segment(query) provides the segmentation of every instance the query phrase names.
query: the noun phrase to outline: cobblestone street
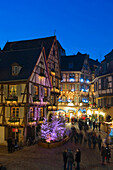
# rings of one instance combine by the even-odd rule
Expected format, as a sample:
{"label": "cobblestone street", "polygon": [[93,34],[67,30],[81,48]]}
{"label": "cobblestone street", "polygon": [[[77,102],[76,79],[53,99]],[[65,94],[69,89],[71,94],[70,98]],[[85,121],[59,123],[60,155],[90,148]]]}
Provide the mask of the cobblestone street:
{"label": "cobblestone street", "polygon": [[[7,151],[7,147],[4,146],[0,146],[0,163],[2,163],[5,167],[6,165],[7,170],[63,170],[63,166],[62,153],[63,152],[65,148],[71,148],[74,154],[75,152],[77,147],[79,147],[81,150],[82,157],[81,160],[81,170],[101,170],[105,169],[108,170],[112,170],[113,168],[113,153],[109,164],[107,164],[103,167],[101,164],[101,157],[97,147],[95,148],[97,149],[89,149],[87,145],[85,147],[84,142],[82,145],[78,144],[75,145],[73,140],[72,144],[69,140],[69,142],[62,146],[56,148],[48,149],[38,146],[38,144],[32,145],[34,146],[25,147],[21,150],[14,152],[10,154]],[[102,137],[106,136],[105,135],[105,134],[101,132]],[[74,165],[73,168],[74,169],[75,169]]]}

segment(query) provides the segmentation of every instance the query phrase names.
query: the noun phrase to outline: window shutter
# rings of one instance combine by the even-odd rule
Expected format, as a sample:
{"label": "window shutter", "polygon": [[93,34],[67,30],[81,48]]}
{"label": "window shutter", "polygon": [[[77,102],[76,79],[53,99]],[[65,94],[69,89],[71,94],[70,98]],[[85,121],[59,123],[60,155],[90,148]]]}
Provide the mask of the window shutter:
{"label": "window shutter", "polygon": [[17,85],[17,96],[21,96],[21,85]]}
{"label": "window shutter", "polygon": [[41,86],[39,86],[39,100],[41,100]]}
{"label": "window shutter", "polygon": [[8,95],[8,85],[4,85],[3,87],[4,97],[7,97]]}
{"label": "window shutter", "polygon": [[34,96],[35,94],[35,89],[34,85],[31,85],[31,95]]}

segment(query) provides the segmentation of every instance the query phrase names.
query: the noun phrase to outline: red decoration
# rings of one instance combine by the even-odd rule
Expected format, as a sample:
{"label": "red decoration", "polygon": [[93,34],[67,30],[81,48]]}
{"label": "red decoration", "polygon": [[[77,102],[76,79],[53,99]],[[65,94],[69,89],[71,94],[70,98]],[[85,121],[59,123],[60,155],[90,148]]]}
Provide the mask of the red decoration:
{"label": "red decoration", "polygon": [[16,128],[12,128],[12,132],[18,132],[18,129]]}

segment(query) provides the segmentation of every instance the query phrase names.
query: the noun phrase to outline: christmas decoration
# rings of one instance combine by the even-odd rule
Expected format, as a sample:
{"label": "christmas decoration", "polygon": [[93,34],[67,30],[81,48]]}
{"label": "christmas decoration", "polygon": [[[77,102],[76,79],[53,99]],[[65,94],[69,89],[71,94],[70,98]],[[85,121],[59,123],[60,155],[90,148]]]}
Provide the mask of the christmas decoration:
{"label": "christmas decoration", "polygon": [[49,122],[48,123],[46,119],[45,118],[43,124],[41,126],[41,130],[40,135],[41,139],[45,139],[46,142],[54,141],[58,141],[64,138],[65,132],[66,132],[65,123],[64,117],[62,117],[62,116],[58,118],[54,115],[51,117],[51,121]]}

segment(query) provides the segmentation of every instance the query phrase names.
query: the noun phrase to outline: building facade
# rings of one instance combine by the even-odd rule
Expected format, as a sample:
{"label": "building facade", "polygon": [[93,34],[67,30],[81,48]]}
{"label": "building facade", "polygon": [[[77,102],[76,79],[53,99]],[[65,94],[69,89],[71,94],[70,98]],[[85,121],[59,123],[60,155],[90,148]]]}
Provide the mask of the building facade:
{"label": "building facade", "polygon": [[93,82],[94,84],[94,96],[96,103],[96,104],[98,108],[98,115],[100,116],[102,115],[104,120],[106,121],[110,121],[110,118],[113,119],[113,50],[108,54],[106,55],[104,60],[103,60],[98,68],[97,67],[96,73],[96,77]]}
{"label": "building facade", "polygon": [[59,98],[58,103],[58,107],[59,111],[64,110],[67,117],[71,118],[71,117],[76,115],[77,117],[81,115],[81,113],[86,112],[86,108],[88,107],[89,103],[89,82],[91,82],[92,78],[91,71],[89,63],[89,56],[86,54],[82,54],[78,52],[77,55],[67,56],[62,56],[61,59],[61,72],[62,76],[61,85],[61,95]]}
{"label": "building facade", "polygon": [[58,51],[59,44],[56,38],[56,36],[52,36],[52,37],[43,38],[39,39],[28,40],[22,41],[11,42],[7,42],[3,50],[5,51],[9,50],[8,51],[24,49],[30,49],[44,47],[45,49],[47,65],[48,65],[49,76],[51,81],[52,89],[51,87],[50,104],[48,106],[48,114],[55,112],[57,109],[57,100],[60,94],[60,89],[61,73],[60,68],[59,53],[59,49]]}
{"label": "building facade", "polygon": [[16,139],[19,143],[20,141],[24,142],[30,137],[35,140],[36,136],[36,129],[37,125],[43,118],[47,116],[47,108],[50,103],[50,93],[52,86],[50,80],[49,73],[46,60],[46,56],[44,46],[43,48],[27,49],[7,51],[0,51],[0,73],[1,71],[0,78],[0,143],[6,144],[9,137]]}

